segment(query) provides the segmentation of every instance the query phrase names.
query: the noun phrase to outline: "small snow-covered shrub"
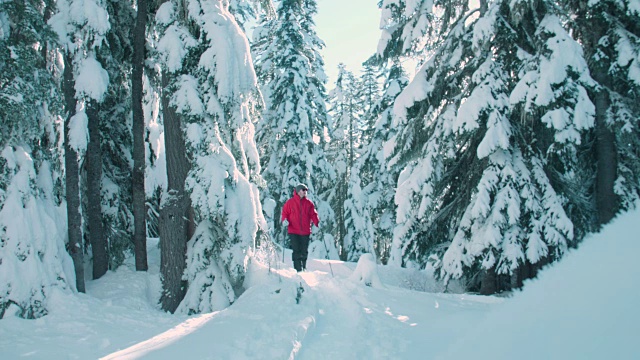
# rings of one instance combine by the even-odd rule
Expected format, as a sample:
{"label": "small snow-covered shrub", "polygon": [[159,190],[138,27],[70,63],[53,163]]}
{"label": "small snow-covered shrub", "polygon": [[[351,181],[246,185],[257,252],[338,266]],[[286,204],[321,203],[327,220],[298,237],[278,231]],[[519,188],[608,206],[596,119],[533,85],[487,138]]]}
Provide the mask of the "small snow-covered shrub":
{"label": "small snow-covered shrub", "polygon": [[358,261],[356,268],[350,277],[350,280],[357,282],[361,282],[367,286],[378,288],[383,288],[384,286],[380,280],[378,273],[377,265],[375,259],[373,255],[369,253],[366,253],[361,255]]}

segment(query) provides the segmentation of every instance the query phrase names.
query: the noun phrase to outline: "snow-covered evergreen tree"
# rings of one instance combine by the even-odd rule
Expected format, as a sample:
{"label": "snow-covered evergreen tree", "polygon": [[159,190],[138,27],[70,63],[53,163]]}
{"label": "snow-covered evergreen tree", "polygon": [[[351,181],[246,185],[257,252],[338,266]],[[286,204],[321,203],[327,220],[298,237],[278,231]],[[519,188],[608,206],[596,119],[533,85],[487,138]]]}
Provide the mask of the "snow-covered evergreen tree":
{"label": "snow-covered evergreen tree", "polygon": [[313,18],[317,11],[315,0],[282,0],[279,5],[274,19],[265,18],[256,32],[256,45],[253,50],[265,105],[262,121],[258,125],[257,138],[263,169],[263,175],[268,187],[264,202],[275,202],[274,229],[278,242],[285,242],[279,220],[281,207],[292,195],[295,184],[306,183],[310,190],[309,197],[316,205],[321,222],[319,231],[315,229],[310,248],[310,254],[323,257],[335,255],[335,248],[332,236],[333,213],[326,200],[326,195],[334,186],[335,172],[325,157],[324,146],[329,125],[325,106],[326,96],[324,84],[326,80],[322,59],[319,53],[324,44],[315,34]]}
{"label": "snow-covered evergreen tree", "polygon": [[47,298],[54,289],[73,289],[75,284],[72,260],[65,250],[66,226],[61,147],[62,123],[62,97],[57,83],[60,72],[59,64],[54,62],[55,35],[46,22],[53,9],[53,1],[0,1],[0,84],[0,129],[0,242],[0,319],[8,314],[31,319],[47,315]]}
{"label": "snow-covered evergreen tree", "polygon": [[87,117],[87,103],[93,101],[102,102],[106,94],[109,83],[109,75],[97,59],[96,53],[105,42],[105,38],[111,28],[106,2],[102,0],[58,0],[57,5],[58,12],[49,21],[59,37],[62,47],[71,57],[74,74],[73,80],[77,104],[73,122],[73,130],[78,132],[79,137],[73,141],[78,151],[86,151],[87,135],[82,130],[86,129]]}
{"label": "snow-covered evergreen tree", "polygon": [[354,166],[360,141],[360,119],[362,115],[362,104],[360,96],[360,85],[353,73],[345,68],[345,64],[339,64],[337,77],[334,88],[330,91],[328,96],[329,112],[332,117],[332,131],[331,142],[327,144],[327,156],[330,162],[334,165],[336,173],[336,183],[329,193],[329,201],[335,214],[335,226],[334,235],[342,259],[347,259],[349,255],[345,247],[345,238],[348,231],[347,209],[345,203],[349,197],[348,189],[351,178],[351,172]]}
{"label": "snow-covered evergreen tree", "polygon": [[350,172],[349,182],[345,185],[349,192],[343,203],[344,213],[344,226],[345,232],[341,250],[346,261],[357,262],[361,255],[365,253],[376,255],[374,242],[375,238],[375,231],[370,214],[371,210],[367,194],[362,191],[361,184],[361,179],[358,172],[358,167],[354,166]]}
{"label": "snow-covered evergreen tree", "polygon": [[[359,183],[357,187],[362,187],[361,193],[366,205],[366,210],[352,213],[353,218],[364,224],[369,223],[373,224],[373,240],[361,239],[360,252],[370,252],[368,242],[372,241],[376,256],[383,264],[388,261],[393,228],[395,223],[395,209],[394,198],[397,176],[396,168],[388,168],[384,153],[384,143],[395,133],[391,126],[393,104],[396,98],[406,86],[409,80],[399,61],[392,61],[388,69],[384,71],[385,81],[382,95],[366,116],[376,120],[374,124],[369,131],[371,135],[369,139],[364,142],[363,154],[356,164]],[[350,187],[347,193],[354,194],[359,191]],[[355,186],[355,182],[349,186]]]}
{"label": "snow-covered evergreen tree", "polygon": [[590,163],[595,164],[595,194],[599,226],[606,223],[619,211],[627,210],[637,205],[640,194],[640,106],[637,100],[640,93],[640,30],[637,25],[640,14],[640,6],[637,1],[618,1],[604,0],[587,2],[568,0],[562,2],[567,12],[573,15],[571,25],[574,31],[574,35],[583,45],[590,71],[598,86],[589,92],[596,108],[596,125],[593,137]]}
{"label": "snow-covered evergreen tree", "polygon": [[101,195],[102,219],[105,239],[108,245],[109,269],[115,269],[122,264],[125,258],[133,249],[133,227],[131,177],[132,166],[131,111],[130,76],[132,48],[132,24],[135,18],[131,3],[124,1],[107,1],[106,6],[111,25],[103,46],[97,51],[97,55],[111,79],[98,115],[100,120],[101,157],[102,163]]}
{"label": "snow-covered evergreen tree", "polygon": [[[159,237],[159,229],[160,201],[162,193],[167,190],[167,173],[165,152],[163,120],[161,115],[160,106],[160,87],[159,74],[148,71],[148,76],[143,76],[143,87],[144,91],[143,104],[143,109],[145,120],[145,127],[147,135],[145,142],[145,193],[147,201],[147,212],[146,219],[147,225],[146,236],[155,238]],[[149,58],[149,62],[156,62],[152,54]]]}
{"label": "snow-covered evergreen tree", "polygon": [[[451,19],[455,19],[466,6],[466,0],[383,0],[378,3],[381,10],[380,27],[382,31],[377,53],[384,59],[397,59],[401,57],[421,57],[424,50],[430,44],[429,40],[435,42],[439,41],[438,34],[446,31]],[[436,18],[432,12],[434,7],[439,7],[444,13],[440,19],[442,24],[440,29]]]}
{"label": "snow-covered evergreen tree", "polygon": [[235,15],[236,21],[243,30],[245,30],[245,24],[249,22],[255,22],[260,14],[269,17],[273,17],[275,10],[275,8],[272,0],[229,0],[229,12]]}
{"label": "snow-covered evergreen tree", "polygon": [[363,104],[364,112],[368,112],[379,102],[381,94],[380,93],[380,87],[378,81],[378,76],[376,67],[372,63],[368,62],[364,62],[362,72],[360,79],[361,88],[360,93],[363,100]]}
{"label": "snow-covered evergreen tree", "polygon": [[360,97],[362,100],[362,110],[363,114],[361,118],[361,144],[368,144],[372,137],[377,119],[377,114],[374,113],[374,107],[379,104],[381,95],[375,66],[370,62],[368,61],[363,64],[363,70],[360,79]]}
{"label": "snow-covered evergreen tree", "polygon": [[[434,43],[440,41],[439,35],[446,32],[446,25],[438,31],[438,19],[432,12],[434,7],[439,5],[446,10],[443,15],[444,23],[450,24],[450,18],[454,18],[461,10],[457,1],[432,1],[382,0],[378,5],[381,10],[380,28],[382,33],[378,46],[377,52],[369,61],[381,64],[392,62],[386,86],[385,94],[379,107],[373,110],[374,115],[378,115],[376,125],[377,142],[382,141],[384,145],[378,144],[383,150],[372,149],[367,151],[363,158],[377,161],[362,164],[366,166],[371,163],[370,169],[362,169],[361,173],[363,177],[371,176],[367,191],[372,194],[373,207],[372,217],[378,216],[379,221],[374,223],[376,227],[378,255],[385,264],[391,255],[391,233],[396,227],[389,222],[395,222],[397,217],[394,200],[398,175],[404,165],[399,165],[397,159],[390,162],[387,158],[395,144],[388,141],[396,136],[399,131],[403,131],[407,123],[394,120],[392,109],[396,98],[407,83],[400,59],[419,59],[424,57],[424,52],[429,52]],[[378,178],[373,174],[383,169]],[[395,190],[391,193],[387,190],[389,186]],[[412,135],[406,140],[415,141]],[[386,128],[390,130],[380,130]]]}
{"label": "snow-covered evergreen tree", "polygon": [[146,198],[147,214],[146,218],[147,226],[146,233],[147,237],[159,237],[160,200],[163,192],[167,191],[168,185],[166,150],[162,105],[162,82],[163,76],[160,63],[159,54],[156,50],[156,44],[159,39],[163,27],[158,24],[155,15],[160,4],[150,2],[148,10],[150,18],[147,24],[146,36],[147,48],[145,56],[145,68],[143,74],[143,96],[142,101],[143,107],[145,135],[145,182],[144,186]]}
{"label": "snow-covered evergreen tree", "polygon": [[[83,234],[89,240],[93,253],[93,277],[100,277],[107,269],[107,246],[104,238],[100,203],[101,161],[99,133],[100,105],[104,100],[110,83],[109,75],[103,66],[97,54],[105,43],[107,34],[111,28],[105,0],[85,1],[74,0],[68,1],[62,0],[57,3],[57,13],[51,18],[50,22],[58,35],[65,61],[65,78],[63,85],[66,101],[68,139],[65,143],[65,167],[67,179],[68,219],[69,224],[71,249],[83,248],[82,244],[76,245],[79,223],[93,229]],[[79,221],[75,204],[78,198],[91,209],[81,214],[83,221]],[[80,176],[82,169],[77,165],[87,165],[85,176]],[[76,264],[79,255],[72,250]]]}
{"label": "snow-covered evergreen tree", "polygon": [[246,249],[253,245],[258,227],[264,225],[255,181],[260,177],[260,165],[254,139],[254,127],[250,115],[257,96],[256,79],[246,37],[230,12],[228,2],[220,0],[211,2],[194,0],[188,2],[184,9],[180,1],[164,3],[157,12],[157,20],[164,27],[163,35],[158,44],[164,65],[173,76],[171,103],[181,120],[190,166],[186,182],[194,212],[196,231],[187,246],[187,263],[183,279],[188,282],[189,287],[178,311],[188,313],[217,310],[233,302],[242,291],[245,269]]}
{"label": "snow-covered evergreen tree", "polygon": [[[533,265],[557,259],[574,239],[573,224],[563,208],[568,200],[556,191],[547,172],[560,169],[568,180],[575,169],[575,150],[582,140],[582,134],[593,125],[593,106],[585,89],[592,84],[580,47],[562,26],[559,11],[552,2],[524,1],[481,2],[481,7],[455,19],[445,39],[396,102],[394,124],[400,131],[388,143],[390,164],[402,165],[395,201],[399,205],[390,262],[406,266],[433,267],[445,280],[464,277],[472,288],[488,293],[518,285]],[[498,275],[506,275],[507,284],[499,283]],[[562,165],[549,164],[550,158]]]}
{"label": "snow-covered evergreen tree", "polygon": [[358,151],[362,143],[362,120],[365,112],[363,91],[362,84],[357,77],[342,64],[340,63],[338,77],[335,88],[329,92],[329,97],[330,113],[332,117],[333,130],[330,147],[338,147],[346,151],[346,155],[343,159],[346,163],[347,167],[352,167],[355,161],[359,156]]}

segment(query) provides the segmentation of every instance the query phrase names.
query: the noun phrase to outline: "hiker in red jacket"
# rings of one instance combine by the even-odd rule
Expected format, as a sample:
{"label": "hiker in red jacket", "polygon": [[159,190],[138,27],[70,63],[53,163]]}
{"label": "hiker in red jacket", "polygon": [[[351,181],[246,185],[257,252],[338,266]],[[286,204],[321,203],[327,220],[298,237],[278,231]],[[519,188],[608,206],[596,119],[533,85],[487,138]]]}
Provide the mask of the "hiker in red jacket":
{"label": "hiker in red jacket", "polygon": [[313,203],[307,199],[308,188],[305,184],[300,184],[295,187],[293,195],[283,206],[281,221],[284,225],[288,225],[288,231],[291,247],[293,251],[292,258],[294,268],[299,272],[306,268],[308,252],[309,239],[311,232],[311,222],[318,228],[319,219]]}

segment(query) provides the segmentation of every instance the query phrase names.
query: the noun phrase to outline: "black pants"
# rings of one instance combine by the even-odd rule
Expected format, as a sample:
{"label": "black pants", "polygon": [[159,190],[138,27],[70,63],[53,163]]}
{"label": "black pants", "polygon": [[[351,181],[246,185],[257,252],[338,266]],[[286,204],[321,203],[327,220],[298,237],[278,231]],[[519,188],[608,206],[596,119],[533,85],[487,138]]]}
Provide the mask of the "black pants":
{"label": "black pants", "polygon": [[310,235],[289,234],[290,240],[290,244],[292,251],[292,259],[294,267],[297,271],[301,271],[302,269],[306,269],[306,265],[308,253],[308,248]]}

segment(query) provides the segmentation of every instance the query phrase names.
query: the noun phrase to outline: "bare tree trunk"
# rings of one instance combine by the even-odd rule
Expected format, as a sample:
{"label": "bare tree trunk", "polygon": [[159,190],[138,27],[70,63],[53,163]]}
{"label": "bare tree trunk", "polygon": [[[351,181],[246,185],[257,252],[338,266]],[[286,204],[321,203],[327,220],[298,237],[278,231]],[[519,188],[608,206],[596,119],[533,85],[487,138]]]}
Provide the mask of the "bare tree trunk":
{"label": "bare tree trunk", "polygon": [[[608,223],[616,214],[618,200],[614,190],[614,186],[617,175],[617,153],[614,134],[607,125],[607,115],[610,105],[608,92],[612,84],[612,79],[608,72],[609,66],[609,61],[591,61],[590,68],[593,78],[601,87],[595,94],[594,104],[596,109],[595,130],[596,139],[595,150],[597,162],[595,193],[598,222],[598,226]],[[590,52],[595,54],[601,38],[606,34],[605,25],[601,19],[597,19],[591,24],[593,39]]]}
{"label": "bare tree trunk", "polygon": [[86,292],[85,288],[83,258],[82,235],[80,208],[79,183],[79,176],[78,153],[70,146],[69,131],[70,118],[75,114],[75,109],[76,105],[72,61],[71,57],[65,53],[65,64],[63,76],[63,89],[67,116],[65,120],[64,142],[65,156],[65,177],[67,210],[68,232],[68,248],[73,261],[76,278],[76,287],[79,292]]}
{"label": "bare tree trunk", "polygon": [[487,270],[483,271],[481,279],[480,295],[491,295],[497,293],[497,278],[495,270],[495,266]]}
{"label": "bare tree trunk", "polygon": [[[163,310],[173,312],[177,309],[186,292],[187,284],[181,279],[186,267],[186,245],[189,238],[190,227],[187,220],[192,217],[190,198],[185,190],[185,182],[190,166],[189,162],[186,156],[185,141],[182,133],[180,117],[169,104],[169,95],[164,90],[162,98],[168,183],[168,189],[161,204],[159,229],[160,235],[161,259],[161,272],[163,288],[163,293],[160,300]],[[168,75],[164,73],[162,79],[162,88],[167,90],[168,80]]]}
{"label": "bare tree trunk", "polygon": [[88,101],[86,109],[88,120],[89,140],[86,157],[87,173],[87,213],[88,235],[92,250],[93,258],[93,279],[97,279],[103,276],[108,270],[108,262],[107,243],[102,220],[101,193],[102,167],[102,160],[99,112],[99,104],[94,101]]}
{"label": "bare tree trunk", "polygon": [[133,44],[134,49],[133,60],[132,87],[133,133],[133,162],[132,186],[134,229],[135,261],[137,271],[147,271],[148,267],[146,243],[146,218],[144,178],[145,174],[145,147],[144,139],[145,127],[142,101],[143,97],[143,79],[145,52],[145,36],[147,12],[148,7],[147,0],[138,0],[137,18]]}
{"label": "bare tree trunk", "polygon": [[347,189],[348,185],[346,172],[342,177],[339,177],[336,186],[336,200],[337,208],[335,211],[335,225],[337,230],[336,243],[338,249],[341,249],[339,255],[341,260],[346,261],[349,255],[349,250],[345,246],[345,241],[347,230],[346,231],[345,209],[344,204],[347,198]]}
{"label": "bare tree trunk", "polygon": [[480,0],[480,16],[484,16],[486,13],[488,9],[488,0]]}
{"label": "bare tree trunk", "polygon": [[[350,104],[349,105],[349,110],[350,114],[349,115],[349,160],[348,158],[349,164],[348,171],[351,171],[354,165],[354,157],[355,159],[354,152],[355,154],[354,143],[355,131],[356,131],[354,122],[354,109],[353,100],[351,97],[349,100]],[[348,178],[347,181],[348,183]]]}
{"label": "bare tree trunk", "polygon": [[616,213],[618,200],[614,190],[614,186],[617,174],[617,154],[615,142],[615,136],[606,124],[606,115],[610,103],[606,92],[603,90],[597,93],[595,101],[596,111],[596,153],[597,163],[596,186],[595,190],[598,221],[598,225],[603,225],[612,220]]}

